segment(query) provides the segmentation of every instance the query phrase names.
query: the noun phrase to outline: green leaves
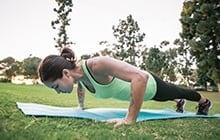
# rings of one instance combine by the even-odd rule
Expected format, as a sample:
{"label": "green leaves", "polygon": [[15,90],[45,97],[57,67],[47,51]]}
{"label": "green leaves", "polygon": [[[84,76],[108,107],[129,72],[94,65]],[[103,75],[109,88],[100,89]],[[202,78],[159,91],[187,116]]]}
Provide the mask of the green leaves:
{"label": "green leaves", "polygon": [[39,64],[41,60],[40,58],[36,57],[29,57],[25,59],[24,58],[23,65],[24,71],[24,75],[28,76],[32,78],[37,78],[38,76],[37,69]]}
{"label": "green leaves", "polygon": [[115,50],[115,54],[116,58],[121,59],[119,60],[124,60],[129,63],[133,65],[138,66],[138,65],[136,62],[136,61],[140,56],[141,55],[140,48],[140,44],[138,43],[142,42],[145,36],[145,34],[139,32],[140,29],[137,22],[133,19],[132,15],[128,15],[130,16],[127,16],[126,20],[119,20],[119,25],[115,26],[112,27],[113,31],[113,34],[117,41],[117,44],[114,44],[114,46],[113,50]]}
{"label": "green leaves", "polygon": [[[217,58],[220,53],[220,23],[219,25],[220,18],[219,13],[220,9],[219,4],[219,0],[214,0],[210,1],[206,0],[192,0],[190,1],[185,1],[183,7],[180,20],[182,24],[182,33],[180,33],[182,41],[182,42],[186,45],[182,46],[182,51],[186,50],[189,46],[191,48],[187,51],[189,51],[191,55],[195,57],[198,65],[197,65],[199,69],[203,69],[207,75],[209,77],[216,82],[216,85],[220,80],[220,76],[218,72],[220,70],[218,66],[219,64],[220,66],[220,60]],[[209,67],[207,70],[207,66]]]}
{"label": "green leaves", "polygon": [[66,28],[71,24],[69,23],[71,19],[67,17],[69,16],[69,15],[72,11],[73,3],[72,5],[72,0],[54,0],[57,2],[58,6],[58,7],[53,9],[53,10],[57,15],[57,19],[56,19],[53,21],[51,23],[52,28],[56,30],[57,28],[58,32],[58,37],[54,37],[54,39],[56,43],[55,47],[60,49],[64,46],[68,45],[73,44],[70,40],[69,42],[69,37],[67,35]]}

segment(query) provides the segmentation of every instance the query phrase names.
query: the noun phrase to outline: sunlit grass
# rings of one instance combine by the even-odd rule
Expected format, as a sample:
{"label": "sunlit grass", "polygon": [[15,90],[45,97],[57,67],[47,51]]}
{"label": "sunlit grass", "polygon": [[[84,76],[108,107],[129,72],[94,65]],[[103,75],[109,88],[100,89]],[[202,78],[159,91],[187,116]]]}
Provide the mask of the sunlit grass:
{"label": "sunlit grass", "polygon": [[[146,121],[130,125],[131,126],[122,126],[115,129],[112,125],[108,125],[104,123],[83,119],[68,118],[32,117],[23,115],[16,107],[16,102],[30,102],[61,106],[76,107],[76,97],[74,92],[71,94],[56,94],[54,90],[49,89],[42,85],[17,85],[0,83],[0,139],[35,139],[39,140],[44,139],[78,139],[82,140],[93,139],[105,139],[109,140],[120,139],[172,139],[219,139],[220,133],[220,119],[218,118],[213,119],[197,118],[172,119],[164,120]],[[86,99],[86,108],[102,107],[127,108],[129,103],[118,101],[111,99],[103,100],[95,98],[87,94]],[[148,109],[158,109],[169,108],[174,109],[174,102],[160,102],[148,101],[143,104],[143,108]],[[204,92],[203,94],[212,100],[213,104],[213,107],[209,114],[220,113],[220,94],[218,93]],[[197,103],[187,101],[185,108],[188,111],[196,112],[195,106],[196,108]]]}

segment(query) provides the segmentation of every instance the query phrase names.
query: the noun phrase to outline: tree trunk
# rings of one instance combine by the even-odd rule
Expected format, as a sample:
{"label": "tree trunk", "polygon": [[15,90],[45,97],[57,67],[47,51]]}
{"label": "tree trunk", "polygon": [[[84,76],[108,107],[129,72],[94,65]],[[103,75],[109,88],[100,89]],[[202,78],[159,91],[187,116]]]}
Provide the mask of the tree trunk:
{"label": "tree trunk", "polygon": [[220,93],[220,83],[217,84],[218,88],[218,93]]}

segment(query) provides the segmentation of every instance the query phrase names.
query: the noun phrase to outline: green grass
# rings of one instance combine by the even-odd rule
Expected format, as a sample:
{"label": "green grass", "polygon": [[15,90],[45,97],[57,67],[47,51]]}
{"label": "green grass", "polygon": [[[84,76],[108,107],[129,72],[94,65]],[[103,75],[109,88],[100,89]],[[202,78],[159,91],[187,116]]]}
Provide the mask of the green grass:
{"label": "green grass", "polygon": [[[218,118],[207,119],[203,118],[195,118],[173,119],[164,120],[146,121],[141,122],[127,126],[121,126],[115,129],[112,124],[107,124],[84,119],[66,118],[35,117],[28,117],[23,115],[16,107],[16,102],[29,102],[40,103],[59,106],[76,107],[76,98],[74,93],[70,94],[63,94],[61,95],[57,94],[52,90],[40,85],[31,85],[29,86],[0,83],[0,139],[7,140],[7,139],[20,140],[29,139],[33,140],[35,139],[39,140],[50,139],[68,139],[75,140],[73,139],[87,140],[92,139],[111,140],[118,139],[127,140],[132,139],[136,140],[143,139],[182,139],[215,140],[220,138],[220,119]],[[129,103],[118,101],[111,99],[103,100],[94,98],[87,94],[86,99],[86,108],[101,107],[127,108]],[[150,109],[156,109],[169,108],[174,109],[174,102],[160,102],[148,101],[143,104],[143,108]],[[213,107],[210,111],[210,114],[220,113],[220,94],[208,92],[203,94],[211,99],[213,103]],[[196,111],[195,107],[197,103],[187,101],[185,108],[188,111]]]}

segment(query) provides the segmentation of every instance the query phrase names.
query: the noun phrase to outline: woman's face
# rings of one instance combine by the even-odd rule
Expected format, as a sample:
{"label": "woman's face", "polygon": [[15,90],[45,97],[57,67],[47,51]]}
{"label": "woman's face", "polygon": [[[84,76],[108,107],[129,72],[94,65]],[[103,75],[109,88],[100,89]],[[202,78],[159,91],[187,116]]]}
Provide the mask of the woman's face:
{"label": "woman's face", "polygon": [[63,78],[60,78],[52,82],[45,82],[45,84],[47,87],[55,89],[57,93],[71,93],[73,89],[73,85],[74,81],[72,77],[65,73],[64,73],[62,77]]}

